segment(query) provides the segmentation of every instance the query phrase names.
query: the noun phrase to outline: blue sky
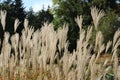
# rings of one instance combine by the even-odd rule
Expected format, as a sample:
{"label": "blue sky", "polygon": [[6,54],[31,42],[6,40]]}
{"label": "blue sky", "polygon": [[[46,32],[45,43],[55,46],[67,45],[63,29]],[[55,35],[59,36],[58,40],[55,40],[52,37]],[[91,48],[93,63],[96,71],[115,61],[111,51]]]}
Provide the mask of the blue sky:
{"label": "blue sky", "polygon": [[24,6],[25,8],[26,6],[26,11],[27,9],[28,11],[31,6],[35,12],[36,12],[42,9],[44,4],[44,8],[46,8],[49,6],[47,5],[52,6],[52,0],[23,0]]}
{"label": "blue sky", "polygon": [[[26,7],[26,11],[27,9],[28,11],[31,6],[35,12],[36,12],[42,9],[43,8],[43,4],[45,9],[48,8],[48,4],[50,6],[52,6],[52,0],[22,0],[24,4],[24,7]],[[0,0],[0,2],[4,1],[5,0]]]}

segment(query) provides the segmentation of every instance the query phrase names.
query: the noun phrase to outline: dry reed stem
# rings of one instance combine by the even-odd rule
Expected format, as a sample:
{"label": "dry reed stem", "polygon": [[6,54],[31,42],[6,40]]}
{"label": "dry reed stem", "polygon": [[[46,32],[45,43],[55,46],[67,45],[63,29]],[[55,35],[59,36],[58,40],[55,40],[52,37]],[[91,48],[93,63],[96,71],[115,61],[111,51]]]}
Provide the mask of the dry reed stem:
{"label": "dry reed stem", "polygon": [[[80,16],[75,19],[80,29],[80,35],[78,40],[77,41],[77,49],[75,50],[71,53],[67,50],[69,45],[67,39],[67,35],[68,29],[67,25],[64,25],[64,27],[55,32],[52,24],[44,24],[44,26],[39,30],[35,31],[34,28],[29,28],[28,21],[29,20],[25,19],[24,26],[24,28],[20,37],[19,34],[15,33],[14,35],[10,36],[8,32],[5,32],[4,39],[2,45],[2,50],[0,56],[0,75],[1,75],[0,79],[4,80],[8,79],[6,76],[10,75],[9,76],[9,80],[27,80],[31,78],[35,80],[87,80],[107,80],[106,75],[109,74],[110,70],[114,70],[114,75],[115,79],[120,79],[119,77],[120,73],[120,67],[118,64],[117,50],[119,45],[120,45],[120,40],[119,35],[120,37],[120,30],[116,31],[115,36],[114,34],[113,42],[109,41],[106,46],[103,42],[103,36],[101,32],[102,31],[98,31],[96,37],[95,43],[95,47],[92,48],[97,51],[97,54],[95,54],[91,55],[92,43],[91,45],[90,40],[92,36],[93,28],[92,26],[85,30],[82,27],[82,16]],[[95,8],[91,8],[91,13],[96,30],[97,30],[98,25],[100,20],[104,15],[103,11],[98,10],[100,9]],[[106,54],[108,51],[112,46],[112,56],[102,56],[101,53],[105,50]],[[4,30],[5,28],[5,20],[6,12],[4,12],[4,14],[2,13],[3,17],[1,21]],[[20,24],[19,20],[16,20],[15,23],[14,28],[14,32],[16,32],[16,30],[19,24]],[[112,57],[113,61],[113,64],[109,65],[109,61]],[[61,58],[59,58],[59,54],[61,54]],[[11,43],[9,43],[9,38],[11,41]],[[110,67],[114,65],[114,68]],[[55,47],[57,46],[58,48]]]}

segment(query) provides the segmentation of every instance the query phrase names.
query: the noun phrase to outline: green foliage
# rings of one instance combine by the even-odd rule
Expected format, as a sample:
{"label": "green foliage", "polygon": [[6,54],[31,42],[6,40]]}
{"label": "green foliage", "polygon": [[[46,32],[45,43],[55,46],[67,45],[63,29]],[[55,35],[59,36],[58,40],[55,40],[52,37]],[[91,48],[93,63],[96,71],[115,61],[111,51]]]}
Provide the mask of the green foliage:
{"label": "green foliage", "polygon": [[6,22],[7,20],[6,27],[5,31],[11,32],[9,33],[12,34],[14,33],[14,22],[17,17],[19,19],[21,23],[17,30],[18,33],[20,33],[23,28],[24,17],[25,18],[26,17],[26,13],[24,9],[25,9],[23,6],[22,0],[13,0],[15,1],[11,0],[5,0],[7,1],[2,1],[4,2],[0,3],[0,9],[5,10],[7,10],[7,17]]}
{"label": "green foliage", "polygon": [[54,21],[52,22],[56,25],[59,26],[59,27],[65,23],[69,23],[71,25],[72,24],[76,24],[74,21],[75,18],[79,15],[81,15],[86,16],[85,18],[86,18],[88,17],[86,15],[90,14],[87,12],[90,12],[90,10],[87,5],[87,2],[85,2],[78,0],[66,0],[68,1],[64,0],[64,1],[60,1],[55,5],[54,6],[53,13],[55,17]]}
{"label": "green foliage", "polygon": [[[52,13],[54,14],[54,18],[53,23],[55,25],[54,28],[57,29],[63,25],[64,23],[69,24],[68,39],[70,43],[71,44],[73,44],[70,46],[74,46],[71,49],[75,48],[76,41],[79,37],[78,32],[79,34],[79,29],[74,19],[78,16],[81,15],[83,15],[83,24],[84,28],[86,28],[85,26],[92,24],[92,19],[90,13],[90,7],[95,6],[100,9],[104,10],[106,14],[105,19],[101,20],[100,26],[99,24],[100,29],[105,36],[104,35],[105,41],[105,42],[110,39],[112,39],[114,33],[116,29],[118,29],[119,26],[118,23],[116,16],[116,12],[118,8],[118,3],[117,5],[116,0],[108,0],[110,1],[106,0],[53,0],[53,9]],[[92,31],[94,32],[94,34],[93,38],[94,38],[96,33],[96,31]],[[92,41],[93,43],[95,42],[93,41]],[[93,39],[91,39],[93,40],[95,39]]]}
{"label": "green foliage", "polygon": [[83,17],[85,21],[84,20],[85,24],[84,22],[83,25],[90,24],[90,18],[91,17],[87,16],[91,14],[87,12],[90,12],[90,9],[88,7],[87,2],[78,0],[67,0],[67,1],[65,0],[61,1],[63,0],[59,0],[54,6],[53,11],[54,17],[53,24],[56,26],[53,28],[58,29],[60,26],[61,28],[64,23],[69,24],[68,39],[70,43],[69,49],[71,52],[73,48],[74,49],[76,45],[76,41],[79,37],[79,28],[74,19],[79,15],[83,15]]}
{"label": "green foliage", "polygon": [[58,3],[57,2],[60,0],[52,0],[52,1],[54,5]]}
{"label": "green foliage", "polygon": [[36,18],[35,13],[33,10],[33,8],[30,8],[28,12],[27,11],[27,16],[26,16],[30,23],[28,24],[34,26],[35,26],[36,22]]}
{"label": "green foliage", "polygon": [[105,42],[109,41],[107,40],[112,40],[112,38],[116,30],[120,27],[119,22],[120,24],[120,21],[117,20],[117,17],[115,13],[111,12],[107,13],[107,14],[101,21],[101,23],[99,27],[103,34],[104,34]]}
{"label": "green foliage", "polygon": [[42,27],[45,22],[46,22],[50,23],[53,19],[53,16],[50,12],[49,6],[47,10],[42,9],[42,10],[36,13],[34,13],[34,12],[31,8],[27,13],[27,19],[31,22],[29,24],[33,26],[34,26],[35,29],[38,29]]}
{"label": "green foliage", "polygon": [[89,6],[95,6],[100,9],[102,9],[106,11],[111,10],[117,10],[117,5],[116,1],[118,0],[89,0]]}

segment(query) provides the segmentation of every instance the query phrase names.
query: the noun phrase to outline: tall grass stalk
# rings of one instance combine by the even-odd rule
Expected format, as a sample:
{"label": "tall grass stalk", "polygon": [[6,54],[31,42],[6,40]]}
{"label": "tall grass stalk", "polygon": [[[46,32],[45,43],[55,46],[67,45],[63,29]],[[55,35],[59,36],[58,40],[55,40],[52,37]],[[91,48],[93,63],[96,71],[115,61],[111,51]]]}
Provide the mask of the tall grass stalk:
{"label": "tall grass stalk", "polygon": [[[93,33],[93,28],[95,27],[96,31],[99,24],[100,19],[104,16],[104,12],[100,10],[95,7],[91,7],[91,14],[93,19],[94,25],[95,26],[91,26],[86,30],[84,30],[82,24],[82,16],[76,18],[75,20],[77,23],[80,29],[79,38],[77,41],[77,49],[70,53],[68,50],[69,42],[67,39],[68,26],[64,24],[64,27],[59,29],[55,31],[52,24],[47,24],[46,22],[42,28],[35,31],[34,28],[30,27],[27,19],[24,20],[24,29],[22,30],[22,34],[21,36],[16,32],[17,28],[20,23],[18,19],[15,20],[14,29],[14,34],[10,36],[10,32],[5,32],[3,42],[1,43],[2,47],[2,50],[0,56],[0,79],[5,80],[57,80],[108,80],[112,77],[116,80],[120,80],[120,67],[117,54],[117,50],[120,44],[120,30],[117,30],[114,36],[113,41],[109,41],[106,45],[103,40],[104,40],[103,35],[101,31],[97,31],[96,33],[95,44],[90,43],[91,38]],[[1,11],[1,23],[3,27],[3,30],[5,30],[5,25],[7,22],[5,21],[6,15],[6,11]],[[103,60],[101,57],[101,53],[102,55],[105,50],[105,54],[107,54],[110,48],[112,48],[111,52],[109,52],[113,55],[111,56],[108,54],[112,60],[107,59],[110,58],[106,56]],[[92,49],[96,51],[93,55],[91,55],[91,51]]]}

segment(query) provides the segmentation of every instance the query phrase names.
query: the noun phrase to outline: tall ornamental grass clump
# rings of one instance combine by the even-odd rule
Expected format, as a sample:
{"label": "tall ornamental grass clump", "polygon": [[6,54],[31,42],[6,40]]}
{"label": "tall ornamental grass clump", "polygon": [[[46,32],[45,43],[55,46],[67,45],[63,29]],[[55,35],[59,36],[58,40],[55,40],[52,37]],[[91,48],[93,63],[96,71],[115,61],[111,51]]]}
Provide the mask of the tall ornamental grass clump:
{"label": "tall ornamental grass clump", "polygon": [[[24,28],[22,31],[22,35],[20,36],[16,31],[16,30],[20,23],[18,19],[15,20],[14,29],[15,34],[11,36],[9,32],[4,32],[4,38],[2,44],[1,42],[2,47],[0,55],[0,79],[3,80],[109,80],[113,78],[115,80],[120,80],[120,67],[118,59],[117,52],[118,47],[120,44],[120,28],[116,31],[112,41],[108,41],[108,43],[107,44],[103,43],[103,36],[102,32],[98,30],[99,20],[103,17],[105,13],[95,7],[91,7],[91,13],[93,20],[94,26],[89,26],[87,30],[84,30],[82,24],[82,15],[77,17],[75,20],[77,23],[80,29],[79,38],[77,41],[77,48],[71,54],[68,50],[69,43],[67,40],[68,25],[64,25],[64,27],[59,29],[55,32],[52,24],[47,24],[45,23],[43,27],[40,29],[35,31],[34,28],[30,28],[28,24],[29,24],[28,20],[26,19],[25,18],[24,24]],[[102,59],[100,60],[101,53],[105,52],[106,55],[110,49],[111,47],[111,53],[112,55],[110,59],[106,58],[104,60]],[[6,11],[1,11],[1,23],[3,27],[3,30],[5,30],[5,23]],[[93,34],[94,29],[97,31],[95,36],[94,45],[90,43],[91,38]],[[92,55],[91,56],[91,51],[92,49],[96,51],[96,53]]]}

